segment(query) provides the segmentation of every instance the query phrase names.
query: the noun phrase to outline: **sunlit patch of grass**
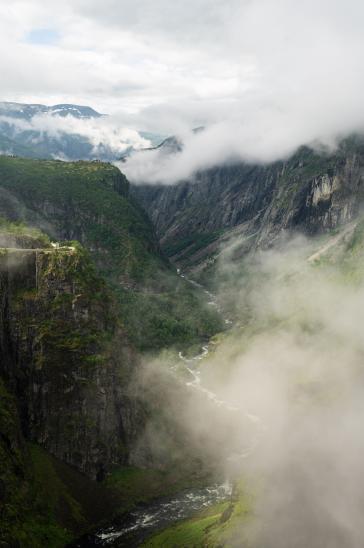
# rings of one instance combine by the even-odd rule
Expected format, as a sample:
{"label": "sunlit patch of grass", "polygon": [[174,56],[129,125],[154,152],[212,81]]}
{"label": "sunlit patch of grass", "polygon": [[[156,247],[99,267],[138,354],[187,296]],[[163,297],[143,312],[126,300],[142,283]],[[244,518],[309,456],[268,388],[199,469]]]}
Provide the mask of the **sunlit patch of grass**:
{"label": "sunlit patch of grass", "polygon": [[[144,548],[182,548],[211,548],[225,546],[232,546],[233,539],[242,539],[245,529],[253,518],[253,510],[257,486],[253,489],[242,480],[235,485],[231,500],[215,504],[191,518],[171,526],[147,539],[143,545]],[[235,546],[243,546],[239,544]]]}

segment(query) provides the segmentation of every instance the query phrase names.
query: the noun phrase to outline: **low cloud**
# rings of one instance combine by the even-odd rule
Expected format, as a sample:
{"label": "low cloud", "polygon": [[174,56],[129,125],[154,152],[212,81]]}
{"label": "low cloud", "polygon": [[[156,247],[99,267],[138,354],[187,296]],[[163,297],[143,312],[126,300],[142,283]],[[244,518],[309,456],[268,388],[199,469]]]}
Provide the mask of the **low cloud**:
{"label": "low cloud", "polygon": [[16,138],[17,134],[27,132],[35,132],[29,139],[36,144],[42,141],[44,136],[57,140],[61,140],[65,135],[74,136],[80,136],[87,139],[93,148],[92,153],[97,159],[106,148],[117,158],[131,148],[137,150],[151,146],[150,141],[142,137],[137,130],[123,127],[118,119],[105,116],[97,118],[77,118],[71,115],[64,116],[60,116],[49,113],[41,113],[32,117],[29,121],[17,118],[10,118],[6,116],[0,116],[0,122],[11,127],[12,135]]}
{"label": "low cloud", "polygon": [[[306,97],[300,105],[300,96],[292,97],[289,93],[284,96],[276,96],[269,101],[263,98],[247,97],[245,101],[238,101],[229,105],[219,105],[215,112],[215,119],[206,125],[203,131],[195,132],[191,130],[192,125],[203,125],[203,108],[198,116],[186,117],[184,123],[175,110],[171,117],[178,129],[176,137],[183,145],[182,151],[174,154],[167,150],[159,149],[146,153],[133,155],[123,168],[130,180],[136,183],[150,183],[172,184],[185,179],[192,179],[197,172],[227,163],[243,162],[248,163],[267,163],[287,158],[303,145],[318,149],[333,151],[343,138],[353,133],[364,133],[364,108],[359,100],[359,87],[345,96],[335,95],[328,97],[320,91],[310,99]],[[186,126],[189,119],[190,127]]]}
{"label": "low cloud", "polygon": [[[123,116],[122,127],[142,128],[153,132],[183,137],[185,148],[181,155],[167,158],[154,153],[135,157],[126,168],[130,177],[138,182],[169,183],[192,176],[196,171],[230,161],[266,162],[285,157],[301,145],[319,142],[331,147],[341,137],[364,128],[364,109],[361,90],[364,86],[363,52],[364,40],[362,29],[364,6],[359,0],[349,0],[344,4],[339,0],[304,0],[298,3],[287,0],[237,0],[189,1],[181,7],[166,0],[156,0],[152,5],[145,0],[119,2],[108,0],[101,5],[99,1],[65,0],[61,6],[53,0],[46,5],[39,0],[26,3],[16,0],[13,11],[0,7],[0,44],[7,53],[0,60],[2,96],[10,100],[91,104],[102,112],[119,113]],[[50,18],[57,21],[58,44],[30,44],[23,41],[35,29],[45,29]],[[206,128],[205,134],[196,136],[189,133],[192,128],[202,125]],[[94,136],[94,128],[87,129]]]}
{"label": "low cloud", "polygon": [[320,245],[299,238],[292,241],[284,252],[268,252],[256,257],[250,268],[253,279],[242,276],[235,286],[235,300],[240,303],[240,314],[248,309],[244,327],[231,341],[221,348],[213,366],[216,371],[223,367],[229,378],[221,392],[223,398],[259,417],[259,441],[249,457],[240,461],[237,473],[261,483],[262,489],[256,497],[254,525],[242,527],[236,538],[251,537],[253,545],[271,548],[300,548],[325,546],[336,547],[358,547],[362,545],[364,530],[362,519],[363,499],[362,463],[364,456],[364,438],[360,429],[363,412],[363,373],[362,358],[364,350],[361,327],[363,321],[364,287],[353,275],[361,260],[351,252],[352,239],[337,246],[335,261],[320,267],[307,260]]}

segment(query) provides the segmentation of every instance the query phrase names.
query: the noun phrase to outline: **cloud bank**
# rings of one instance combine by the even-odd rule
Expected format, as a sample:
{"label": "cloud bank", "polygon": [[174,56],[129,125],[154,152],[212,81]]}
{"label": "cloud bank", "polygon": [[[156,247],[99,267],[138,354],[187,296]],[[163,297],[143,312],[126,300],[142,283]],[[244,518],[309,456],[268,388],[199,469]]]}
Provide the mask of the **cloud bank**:
{"label": "cloud bank", "polygon": [[[158,133],[183,136],[187,141],[181,158],[139,158],[128,169],[131,177],[137,180],[172,182],[217,163],[234,160],[267,161],[287,156],[299,145],[320,141],[331,146],[341,135],[362,130],[364,125],[364,108],[361,93],[364,82],[363,54],[364,38],[362,27],[364,8],[360,0],[348,0],[344,6],[340,0],[304,0],[298,3],[287,0],[226,0],[189,0],[180,6],[165,0],[157,0],[152,4],[146,0],[104,1],[65,0],[61,6],[53,0],[46,4],[40,0],[15,0],[10,10],[6,5],[0,8],[0,44],[7,53],[0,61],[2,75],[1,92],[4,99],[45,102],[74,102],[91,105],[103,112],[119,113],[125,127],[141,128]],[[50,30],[58,36],[55,43],[29,43],[29,35],[47,27],[50,17],[57,25]],[[204,135],[187,137],[191,128],[203,125],[207,128]]]}

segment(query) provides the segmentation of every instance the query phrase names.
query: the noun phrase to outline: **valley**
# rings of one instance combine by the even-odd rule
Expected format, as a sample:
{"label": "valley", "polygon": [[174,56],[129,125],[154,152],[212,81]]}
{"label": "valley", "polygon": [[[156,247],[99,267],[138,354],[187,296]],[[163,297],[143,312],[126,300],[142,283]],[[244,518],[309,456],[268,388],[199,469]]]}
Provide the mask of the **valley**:
{"label": "valley", "polygon": [[364,111],[363,104],[364,3],[357,0],[243,0],[103,0],[14,0],[0,3],[0,409],[0,548],[364,548]]}
{"label": "valley", "polygon": [[[266,528],[279,532],[287,527],[272,515],[270,499],[278,481],[289,499],[297,485],[298,497],[314,488],[304,461],[296,456],[311,451],[310,461],[319,464],[322,453],[337,467],[336,432],[331,434],[331,457],[316,439],[315,428],[333,428],[325,413],[341,413],[343,424],[338,433],[339,440],[345,439],[345,425],[359,404],[362,384],[360,318],[363,281],[362,141],[352,137],[331,156],[300,150],[288,162],[265,166],[225,166],[198,175],[199,180],[161,187],[133,186],[115,165],[99,162],[42,160],[0,156],[1,405],[0,410],[1,507],[2,541],[8,547],[15,539],[19,546],[171,546],[258,546],[267,541]],[[336,522],[328,518],[324,527],[336,538],[342,538]],[[328,469],[322,503],[328,504],[331,477]],[[348,491],[345,498],[357,505],[356,491]],[[296,507],[287,508],[284,497],[280,511],[296,513]],[[301,478],[306,478],[307,490],[301,488]],[[288,469],[299,475],[287,479]],[[313,526],[313,534],[320,536],[320,529]]]}

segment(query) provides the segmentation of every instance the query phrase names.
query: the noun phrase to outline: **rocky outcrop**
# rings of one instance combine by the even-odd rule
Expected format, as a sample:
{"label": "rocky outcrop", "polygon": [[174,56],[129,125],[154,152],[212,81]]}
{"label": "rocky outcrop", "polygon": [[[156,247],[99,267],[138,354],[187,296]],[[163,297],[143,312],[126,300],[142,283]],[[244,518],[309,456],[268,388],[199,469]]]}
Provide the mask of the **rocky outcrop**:
{"label": "rocky outcrop", "polygon": [[81,247],[52,250],[2,250],[0,258],[0,374],[19,403],[22,430],[26,438],[37,442],[54,455],[95,479],[102,479],[106,471],[113,465],[127,463],[129,442],[133,436],[133,408],[127,393],[128,381],[135,359],[122,329],[113,311],[113,302],[103,281],[96,275],[91,263]]}

